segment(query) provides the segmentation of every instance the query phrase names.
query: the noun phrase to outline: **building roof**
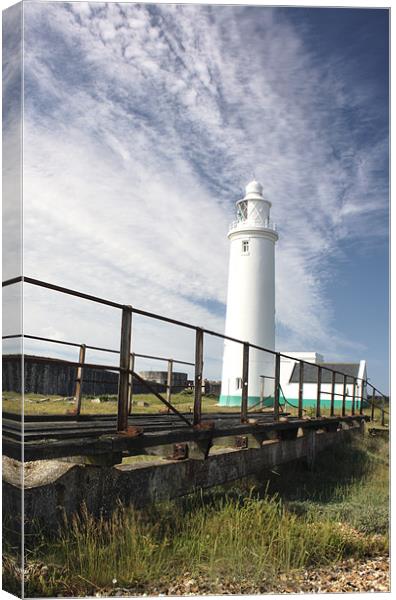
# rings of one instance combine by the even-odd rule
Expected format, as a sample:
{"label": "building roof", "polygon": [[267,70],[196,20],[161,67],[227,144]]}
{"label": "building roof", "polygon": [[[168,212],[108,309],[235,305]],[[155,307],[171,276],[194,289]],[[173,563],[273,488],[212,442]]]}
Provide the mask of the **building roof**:
{"label": "building roof", "polygon": [[[321,362],[323,363],[311,364],[304,364],[304,383],[316,383],[318,371],[317,366],[327,367],[328,368],[340,372],[336,374],[336,383],[343,383],[343,375],[339,374],[342,373],[348,376],[348,382],[351,383],[351,377],[358,377],[360,364],[358,363],[335,363]],[[300,367],[300,363],[295,363],[290,379],[289,383],[299,383]],[[322,383],[331,383],[332,377],[332,372],[322,368]]]}

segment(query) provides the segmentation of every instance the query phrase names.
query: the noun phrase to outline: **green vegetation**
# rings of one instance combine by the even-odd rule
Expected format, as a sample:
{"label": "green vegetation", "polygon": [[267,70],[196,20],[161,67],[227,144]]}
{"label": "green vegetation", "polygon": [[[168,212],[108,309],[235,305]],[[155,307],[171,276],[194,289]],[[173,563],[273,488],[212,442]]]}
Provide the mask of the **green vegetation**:
{"label": "green vegetation", "polygon": [[[375,409],[373,426],[376,428],[381,427],[381,408],[378,404]],[[290,404],[284,404],[282,401],[282,410],[287,413],[293,416],[298,416],[298,409]],[[307,407],[309,408],[304,408],[303,417],[308,417],[313,418],[316,414],[316,407]],[[385,404],[385,416],[384,421],[385,427],[389,427],[389,417],[390,409],[389,404]],[[330,408],[321,407],[321,416],[326,417],[330,416]],[[363,414],[371,418],[371,407],[364,407]],[[341,409],[335,409],[335,416],[341,416]],[[351,409],[349,405],[346,409],[346,414],[348,417],[351,413]],[[359,415],[359,405],[355,409],[355,414]],[[370,422],[368,427],[371,427]]]}
{"label": "green vegetation", "polygon": [[[216,593],[216,581],[232,581],[235,594],[245,581],[261,585],[295,569],[328,564],[347,557],[362,558],[388,552],[388,442],[382,438],[360,437],[349,444],[331,448],[320,455],[313,470],[309,470],[301,463],[280,467],[255,479],[193,495],[177,501],[156,504],[142,511],[120,505],[110,518],[94,518],[84,509],[54,537],[42,534],[27,536],[26,596],[36,596],[109,594],[118,587],[128,588],[130,594],[148,593],[160,584],[164,586],[187,573],[193,578],[206,577],[211,581],[211,590]],[[11,546],[5,546],[4,584],[9,588],[15,586]]]}
{"label": "green vegetation", "polygon": [[[66,414],[75,408],[75,402],[59,396],[48,396],[30,393],[25,395],[24,409],[26,414]],[[81,414],[117,414],[117,396],[104,395],[96,397],[90,396],[83,396]],[[139,413],[156,413],[167,410],[165,404],[152,394],[135,394],[133,411]],[[193,412],[193,394],[182,392],[172,395],[171,402],[180,412]],[[236,407],[219,407],[217,397],[210,395],[203,395],[203,412],[239,412]],[[20,412],[21,404],[20,395],[13,392],[3,392],[3,411],[12,412]],[[94,401],[97,397],[101,402]]]}
{"label": "green vegetation", "polygon": [[[75,401],[61,396],[49,396],[29,393],[25,395],[24,410],[26,414],[71,414],[75,407]],[[100,395],[98,396],[83,396],[81,414],[86,415],[93,414],[117,414],[117,395]],[[137,413],[156,413],[167,410],[166,406],[156,397],[151,394],[135,394],[134,399],[134,406],[133,411]],[[218,397],[212,394],[202,396],[202,413],[221,412],[237,413],[241,410],[237,407],[218,406]],[[187,389],[172,395],[171,402],[180,412],[193,412],[193,393],[191,389]],[[3,411],[20,413],[21,407],[21,395],[14,392],[3,392]],[[280,408],[293,416],[297,415],[297,409],[289,404],[285,404]],[[380,427],[381,419],[380,408],[375,409],[375,427]],[[304,417],[314,417],[316,411],[314,407],[304,409]],[[329,416],[330,412],[328,407],[321,410],[323,416]],[[371,408],[365,408],[364,412],[367,416],[371,416]],[[385,426],[389,425],[389,415],[385,413]],[[384,408],[389,413],[389,404]],[[335,410],[336,414],[340,414],[341,410]],[[256,406],[254,410],[260,410]],[[349,408],[347,414],[351,413]]]}

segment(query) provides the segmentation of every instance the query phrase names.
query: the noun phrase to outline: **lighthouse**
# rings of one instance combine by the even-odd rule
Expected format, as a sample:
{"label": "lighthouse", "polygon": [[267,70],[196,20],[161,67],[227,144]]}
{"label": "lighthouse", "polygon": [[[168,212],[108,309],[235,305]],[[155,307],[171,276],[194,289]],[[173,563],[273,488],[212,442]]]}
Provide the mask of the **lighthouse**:
{"label": "lighthouse", "polygon": [[[236,220],[231,224],[228,234],[230,250],[225,335],[262,347],[275,350],[275,244],[278,238],[275,226],[270,219],[271,202],[263,196],[263,186],[253,179],[246,187],[244,198],[236,202]],[[243,345],[225,339],[224,348],[220,405],[237,406],[241,405],[242,389],[242,371]],[[271,354],[250,348],[249,357],[248,405],[252,406],[264,398],[272,399],[274,387],[274,358]]]}

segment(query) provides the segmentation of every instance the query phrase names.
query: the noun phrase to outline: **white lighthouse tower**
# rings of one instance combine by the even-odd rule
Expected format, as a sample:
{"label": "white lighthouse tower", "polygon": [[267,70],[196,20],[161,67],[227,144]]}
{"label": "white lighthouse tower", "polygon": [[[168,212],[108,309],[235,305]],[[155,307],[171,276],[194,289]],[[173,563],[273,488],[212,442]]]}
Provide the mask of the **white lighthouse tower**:
{"label": "white lighthouse tower", "polygon": [[[228,236],[230,240],[230,255],[225,335],[266,348],[274,350],[275,344],[275,268],[274,251],[278,235],[270,218],[271,203],[263,197],[263,186],[254,180],[246,186],[245,197],[237,202],[237,219],[231,224]],[[241,404],[242,386],[242,367],[243,345],[225,340],[224,347],[222,382],[220,404],[234,406]],[[250,348],[249,366],[248,402],[250,406],[259,402],[261,396],[273,396],[274,359],[272,355]]]}

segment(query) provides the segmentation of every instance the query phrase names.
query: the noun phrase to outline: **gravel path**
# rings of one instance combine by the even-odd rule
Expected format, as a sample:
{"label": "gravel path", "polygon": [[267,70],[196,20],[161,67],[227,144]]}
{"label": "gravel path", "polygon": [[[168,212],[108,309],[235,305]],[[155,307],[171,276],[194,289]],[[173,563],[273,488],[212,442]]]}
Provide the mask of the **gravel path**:
{"label": "gravel path", "polygon": [[298,592],[311,593],[319,593],[328,592],[332,593],[355,592],[390,592],[389,561],[389,557],[378,557],[369,560],[357,561],[349,559],[339,564],[329,567],[305,571],[298,573],[293,577],[287,578],[283,585],[278,586],[277,593],[294,593]]}
{"label": "gravel path", "polygon": [[263,581],[260,585],[253,585],[247,580],[237,581],[211,581],[206,577],[193,578],[188,572],[170,584],[161,583],[143,590],[119,588],[98,592],[96,596],[169,596],[189,596],[219,594],[263,594],[328,593],[363,592],[390,592],[389,563],[389,558],[381,556],[374,558],[357,561],[352,558],[328,567],[298,571],[280,576],[277,584]]}

